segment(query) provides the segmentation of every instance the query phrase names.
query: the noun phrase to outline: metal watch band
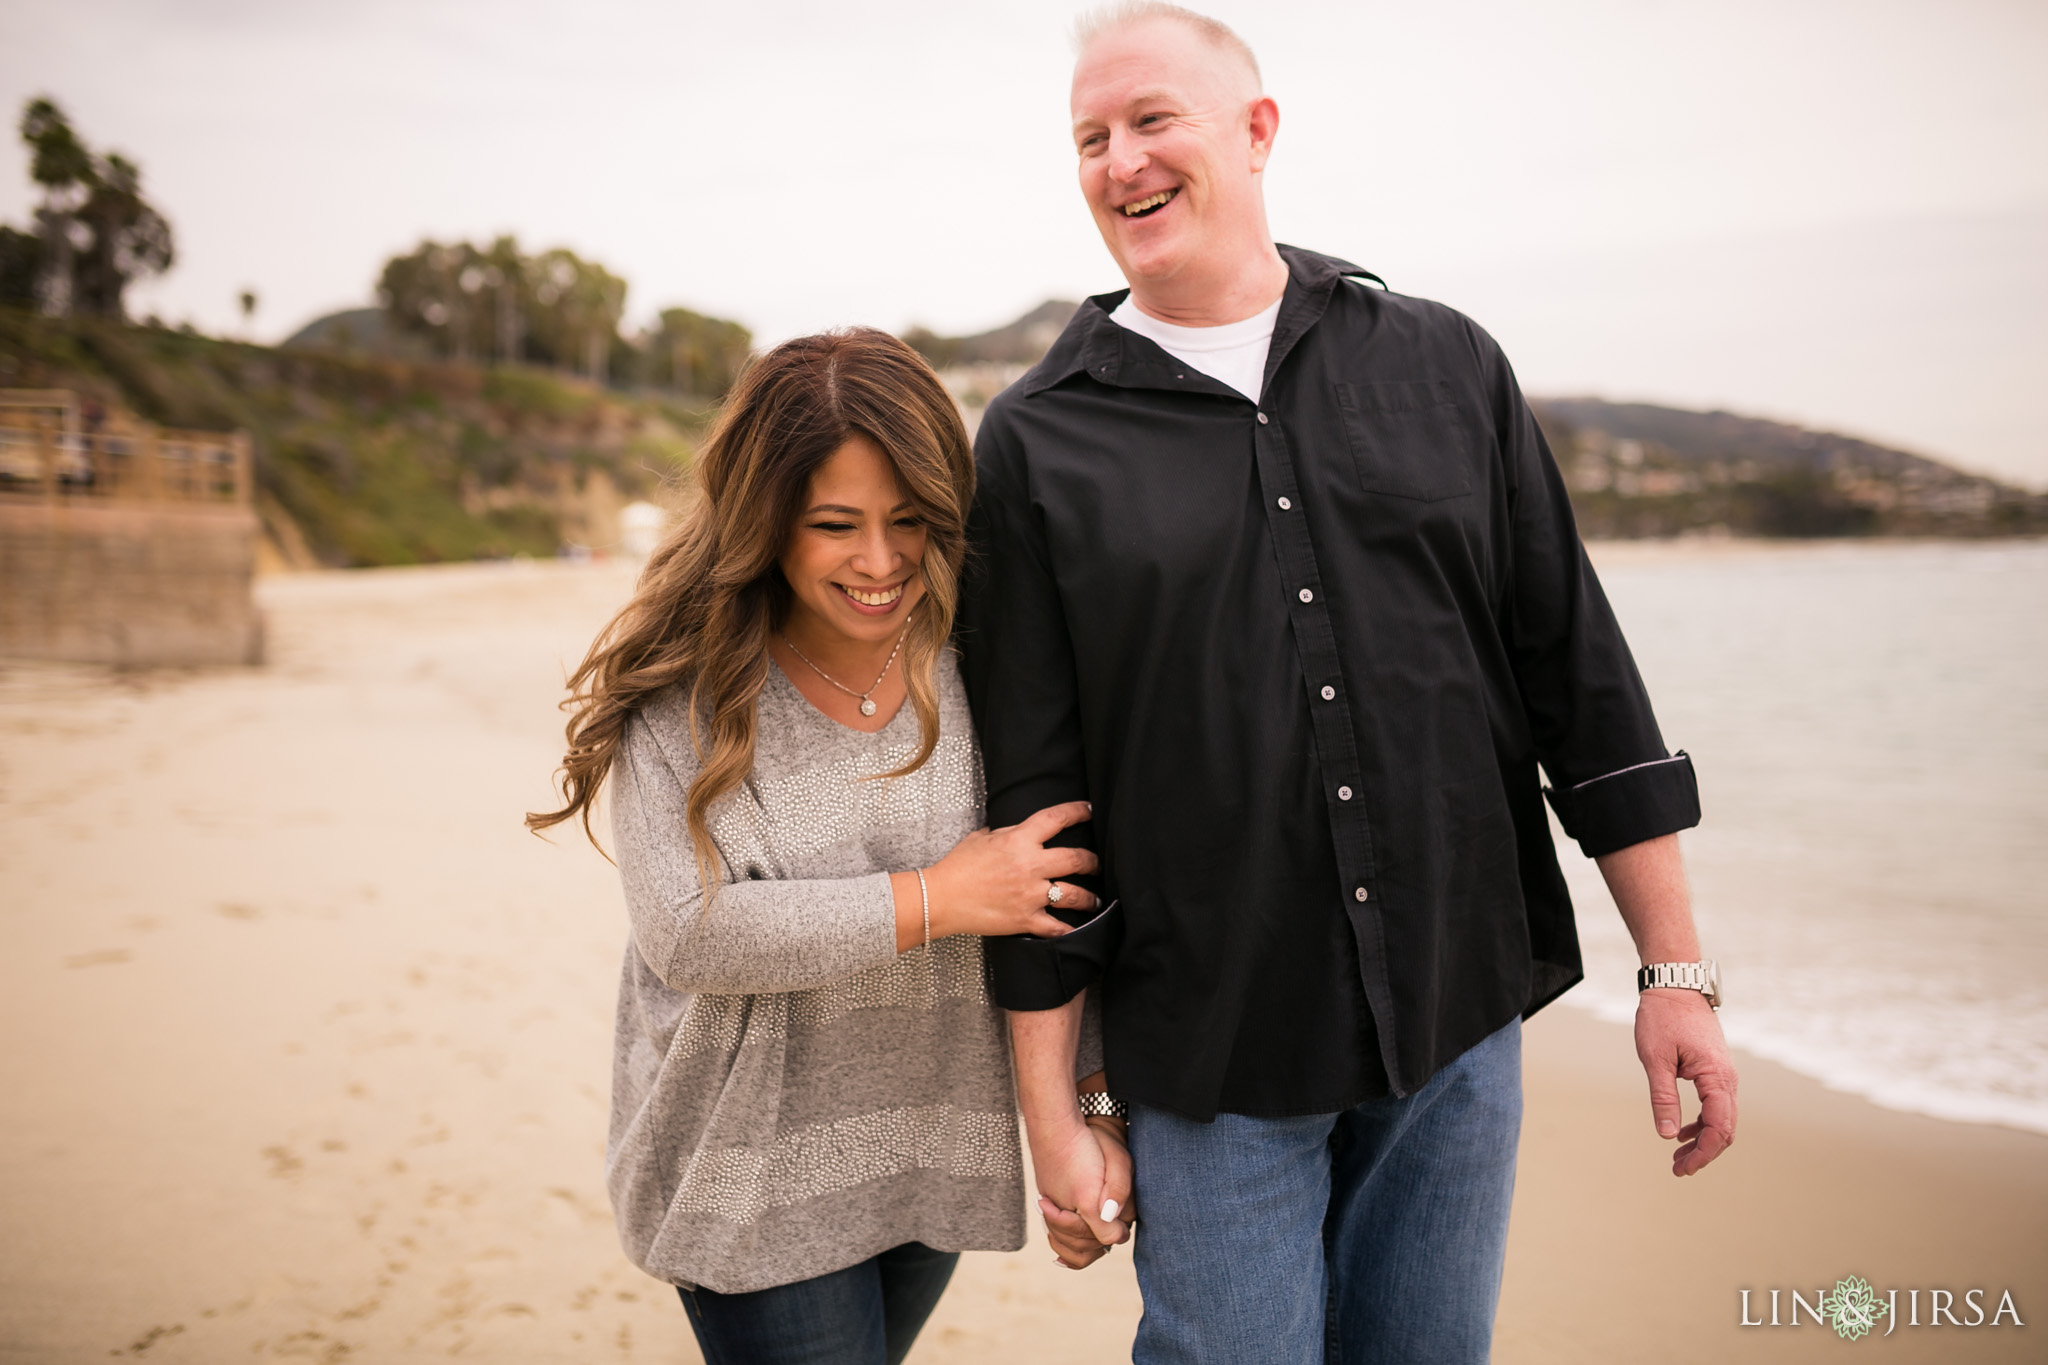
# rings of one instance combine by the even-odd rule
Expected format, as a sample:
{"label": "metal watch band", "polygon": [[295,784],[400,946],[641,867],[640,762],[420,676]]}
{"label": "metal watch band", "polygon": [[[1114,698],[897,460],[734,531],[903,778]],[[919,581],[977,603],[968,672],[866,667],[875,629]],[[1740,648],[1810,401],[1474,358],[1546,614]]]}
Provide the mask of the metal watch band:
{"label": "metal watch band", "polygon": [[1128,1107],[1124,1102],[1111,1096],[1105,1092],[1080,1092],[1077,1097],[1083,1117],[1099,1116],[1128,1120]]}
{"label": "metal watch band", "polygon": [[1651,989],[1684,989],[1696,991],[1704,995],[1715,1009],[1720,1008],[1720,988],[1717,964],[1712,960],[1704,959],[1698,962],[1649,964],[1640,968],[1637,974],[1638,992]]}

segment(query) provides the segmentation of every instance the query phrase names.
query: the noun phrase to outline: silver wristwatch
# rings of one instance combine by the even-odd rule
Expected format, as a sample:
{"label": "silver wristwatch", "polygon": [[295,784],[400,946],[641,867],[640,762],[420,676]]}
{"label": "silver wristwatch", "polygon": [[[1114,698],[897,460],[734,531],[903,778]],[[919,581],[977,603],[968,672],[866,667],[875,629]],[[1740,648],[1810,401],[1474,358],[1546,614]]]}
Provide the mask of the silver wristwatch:
{"label": "silver wristwatch", "polygon": [[1655,988],[1696,990],[1705,996],[1711,1007],[1718,1011],[1722,1002],[1718,967],[1716,961],[1704,959],[1693,963],[1662,963],[1646,965],[1638,969],[1637,980],[1639,992]]}
{"label": "silver wristwatch", "polygon": [[1077,1095],[1080,1111],[1084,1118],[1096,1115],[1128,1120],[1128,1107],[1124,1102],[1102,1091],[1081,1092]]}

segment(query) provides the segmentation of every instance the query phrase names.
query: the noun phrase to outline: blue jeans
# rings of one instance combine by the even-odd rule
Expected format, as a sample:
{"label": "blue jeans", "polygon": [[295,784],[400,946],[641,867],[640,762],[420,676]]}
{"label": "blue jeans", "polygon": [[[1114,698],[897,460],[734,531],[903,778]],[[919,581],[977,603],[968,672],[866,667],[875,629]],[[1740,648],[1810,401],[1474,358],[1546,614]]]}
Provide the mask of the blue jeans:
{"label": "blue jeans", "polygon": [[900,1365],[938,1302],[958,1262],[959,1252],[941,1252],[912,1241],[844,1269],[790,1284],[753,1292],[722,1294],[704,1288],[678,1290],[707,1365]]}
{"label": "blue jeans", "polygon": [[1488,1359],[1504,1258],[1521,1113],[1520,1020],[1484,1039],[1409,1097],[1368,1101],[1340,1114],[1272,1119],[1223,1114],[1207,1125],[1134,1104],[1129,1121],[1139,1222],[1134,1259],[1145,1306],[1132,1356],[1137,1365],[1240,1365],[1251,1360],[1279,1365],[1475,1365]]}

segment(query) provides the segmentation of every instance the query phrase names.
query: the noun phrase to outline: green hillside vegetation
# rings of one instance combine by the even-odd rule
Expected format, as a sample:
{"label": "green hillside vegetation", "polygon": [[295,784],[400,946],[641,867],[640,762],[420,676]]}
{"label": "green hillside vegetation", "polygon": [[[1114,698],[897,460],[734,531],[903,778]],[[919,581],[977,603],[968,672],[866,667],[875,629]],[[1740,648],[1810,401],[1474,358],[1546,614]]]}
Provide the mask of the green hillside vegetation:
{"label": "green hillside vegetation", "polygon": [[566,544],[605,546],[616,533],[616,507],[627,498],[660,496],[686,464],[706,409],[658,395],[626,395],[537,368],[403,360],[329,350],[274,349],[97,318],[56,318],[0,306],[0,387],[69,388],[168,427],[247,431],[253,436],[259,505],[268,535],[285,559],[334,566],[378,566],[556,553]]}
{"label": "green hillside vegetation", "polygon": [[[630,498],[658,497],[688,461],[691,439],[752,349],[744,327],[677,307],[664,311],[656,328],[630,339],[619,334],[628,284],[601,265],[560,247],[528,255],[509,235],[486,245],[428,241],[386,262],[378,282],[379,307],[325,319],[279,350],[128,322],[123,296],[133,281],[168,270],[175,258],[171,222],[143,196],[141,166],[118,153],[94,151],[51,98],[26,102],[19,125],[38,202],[25,229],[0,224],[0,387],[65,389],[165,427],[250,433],[260,513],[272,562],[309,567],[410,564],[608,548],[620,539],[619,508]],[[246,320],[258,302],[247,288],[239,299]]]}

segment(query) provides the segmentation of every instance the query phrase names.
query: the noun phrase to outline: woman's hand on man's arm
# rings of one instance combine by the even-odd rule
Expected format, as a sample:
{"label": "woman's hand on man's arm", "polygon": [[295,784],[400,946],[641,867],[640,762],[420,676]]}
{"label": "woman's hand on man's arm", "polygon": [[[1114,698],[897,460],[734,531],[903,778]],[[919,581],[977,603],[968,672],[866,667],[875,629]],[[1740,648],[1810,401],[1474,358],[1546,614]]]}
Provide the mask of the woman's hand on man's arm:
{"label": "woman's hand on man's arm", "polygon": [[1098,857],[1086,848],[1044,848],[1045,842],[1063,829],[1090,819],[1093,807],[1083,800],[1043,809],[1013,827],[969,833],[935,866],[924,870],[922,889],[916,872],[891,873],[899,953],[924,942],[924,896],[929,894],[931,939],[962,933],[990,936],[1026,934],[1052,938],[1069,932],[1069,927],[1047,912],[1049,883],[1060,886],[1060,907],[1087,910],[1097,907],[1095,895],[1062,879],[1097,871]]}

